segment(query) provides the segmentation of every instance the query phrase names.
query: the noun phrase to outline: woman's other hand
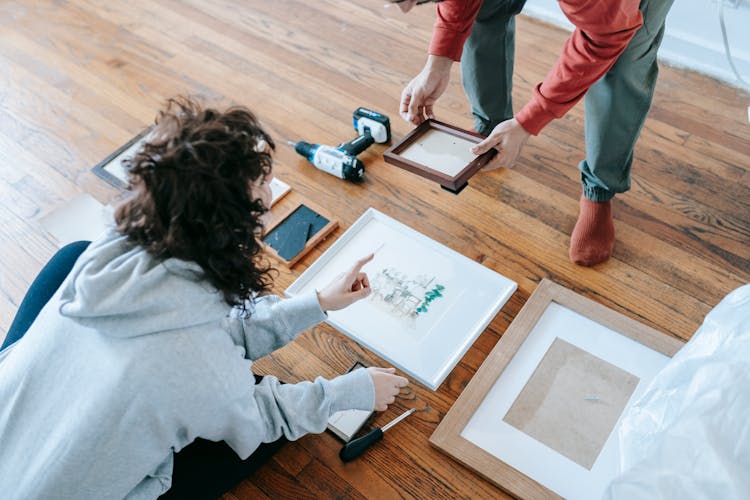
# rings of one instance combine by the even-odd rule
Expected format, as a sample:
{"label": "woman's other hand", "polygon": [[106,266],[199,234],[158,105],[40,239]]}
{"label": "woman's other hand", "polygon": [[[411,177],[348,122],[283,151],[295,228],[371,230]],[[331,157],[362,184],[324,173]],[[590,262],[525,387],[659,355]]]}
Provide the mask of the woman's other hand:
{"label": "woman's other hand", "polygon": [[388,405],[394,403],[395,399],[399,394],[401,389],[408,385],[408,380],[404,377],[395,375],[395,368],[368,367],[367,369],[372,378],[375,390],[375,404],[374,409],[378,411],[387,411]]}

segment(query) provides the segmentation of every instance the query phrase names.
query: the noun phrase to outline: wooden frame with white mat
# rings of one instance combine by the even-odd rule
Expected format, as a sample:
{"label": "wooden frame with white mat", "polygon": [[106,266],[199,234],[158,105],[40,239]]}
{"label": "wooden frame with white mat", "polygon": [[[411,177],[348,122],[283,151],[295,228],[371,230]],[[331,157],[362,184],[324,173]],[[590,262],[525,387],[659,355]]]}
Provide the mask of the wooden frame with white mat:
{"label": "wooden frame with white mat", "polygon": [[[556,304],[587,321],[592,321],[609,331],[608,335],[622,337],[623,345],[637,345],[646,350],[652,350],[655,357],[671,358],[683,344],[679,341],[550,281],[542,281],[429,439],[430,443],[442,451],[483,476],[501,488],[521,498],[556,497],[562,494],[552,490],[487,450],[485,445],[467,437],[466,431],[484,403],[496,390],[502,376],[550,306]],[[592,474],[596,467],[582,467],[569,459],[555,449],[551,449],[527,436],[527,440],[537,446],[526,450],[527,459],[535,462],[538,458],[535,453],[544,448],[561,464],[574,470],[585,478],[587,474]],[[492,424],[507,425],[496,418]],[[616,444],[616,436],[609,436],[607,447],[612,439]],[[649,377],[643,377],[641,381],[645,386]],[[595,338],[593,342],[610,340]],[[496,431],[488,429],[488,435]],[[628,393],[635,398],[637,393]]]}

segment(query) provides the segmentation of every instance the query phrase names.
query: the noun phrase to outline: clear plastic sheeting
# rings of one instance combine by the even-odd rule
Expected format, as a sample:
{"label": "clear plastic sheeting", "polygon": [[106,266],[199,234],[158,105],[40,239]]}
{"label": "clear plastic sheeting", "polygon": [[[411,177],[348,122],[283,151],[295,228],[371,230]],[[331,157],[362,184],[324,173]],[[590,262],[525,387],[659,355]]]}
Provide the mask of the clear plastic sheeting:
{"label": "clear plastic sheeting", "polygon": [[619,432],[622,474],[612,482],[605,494],[605,498],[616,500],[648,498],[711,499],[750,499],[750,285],[745,285],[725,297],[706,317],[703,324],[692,338],[654,379],[644,395],[625,412]]}

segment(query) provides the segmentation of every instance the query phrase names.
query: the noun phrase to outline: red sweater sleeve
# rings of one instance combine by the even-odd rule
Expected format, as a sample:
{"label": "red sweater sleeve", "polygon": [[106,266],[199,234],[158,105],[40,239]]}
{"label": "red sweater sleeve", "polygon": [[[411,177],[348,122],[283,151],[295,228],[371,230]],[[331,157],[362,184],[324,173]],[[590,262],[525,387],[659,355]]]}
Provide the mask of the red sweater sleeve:
{"label": "red sweater sleeve", "polygon": [[531,134],[536,135],[554,118],[560,118],[580,100],[588,89],[593,84],[611,68],[643,22],[638,0],[560,0],[559,4],[567,17],[577,27],[570,38],[564,44],[561,55],[543,81],[534,88],[532,99],[514,116],[522,127]]}
{"label": "red sweater sleeve", "polygon": [[483,0],[445,0],[437,4],[437,17],[428,51],[429,54],[448,57],[455,61],[460,60],[464,43],[469,36],[475,19]]}

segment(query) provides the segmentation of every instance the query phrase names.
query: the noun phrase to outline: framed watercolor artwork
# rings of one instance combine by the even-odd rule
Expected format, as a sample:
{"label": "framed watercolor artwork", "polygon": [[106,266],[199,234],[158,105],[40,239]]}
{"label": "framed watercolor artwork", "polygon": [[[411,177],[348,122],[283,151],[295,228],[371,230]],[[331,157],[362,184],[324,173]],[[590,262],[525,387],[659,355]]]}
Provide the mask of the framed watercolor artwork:
{"label": "framed watercolor artwork", "polygon": [[652,378],[682,346],[681,342],[547,280],[543,280],[534,292],[430,438],[430,443],[517,497],[601,498],[603,491],[619,470],[617,433],[613,432],[629,403],[641,395]]}
{"label": "framed watercolor artwork", "polygon": [[489,162],[497,152],[493,149],[479,156],[472,154],[469,149],[483,140],[484,136],[435,120],[431,119],[422,123],[384,153],[384,161],[439,183],[443,188],[454,193],[460,192],[467,184],[468,179]]}
{"label": "framed watercolor artwork", "polygon": [[368,275],[372,291],[369,297],[345,309],[328,313],[328,323],[385,359],[431,389],[435,391],[464,354],[515,291],[516,283],[374,209],[370,208],[315,262],[285,291],[290,296],[325,286],[360,258],[374,252],[375,256],[363,269]]}

